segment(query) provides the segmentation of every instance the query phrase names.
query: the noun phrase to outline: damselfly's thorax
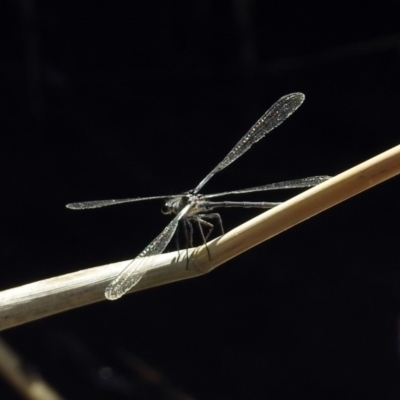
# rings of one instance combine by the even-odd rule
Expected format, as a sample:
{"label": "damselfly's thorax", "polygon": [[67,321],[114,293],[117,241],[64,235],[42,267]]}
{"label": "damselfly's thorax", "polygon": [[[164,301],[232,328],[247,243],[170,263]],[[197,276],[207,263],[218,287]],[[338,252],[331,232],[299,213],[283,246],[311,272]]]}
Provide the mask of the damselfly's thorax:
{"label": "damselfly's thorax", "polygon": [[206,206],[206,204],[204,201],[204,196],[200,194],[193,194],[192,191],[187,192],[187,193],[167,199],[164,206],[161,211],[164,215],[177,214],[183,210],[189,203],[191,206],[186,214],[187,217],[201,213],[209,211],[210,208]]}

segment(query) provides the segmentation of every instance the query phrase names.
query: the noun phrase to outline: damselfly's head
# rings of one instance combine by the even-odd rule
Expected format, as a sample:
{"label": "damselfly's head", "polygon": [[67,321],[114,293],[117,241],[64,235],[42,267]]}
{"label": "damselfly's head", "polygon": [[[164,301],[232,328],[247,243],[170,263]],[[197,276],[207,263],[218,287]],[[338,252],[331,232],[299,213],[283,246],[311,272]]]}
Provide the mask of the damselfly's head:
{"label": "damselfly's head", "polygon": [[174,197],[173,197],[169,199],[166,201],[164,206],[161,210],[162,214],[167,215],[174,214],[178,214],[188,203],[191,197],[186,194],[178,196]]}

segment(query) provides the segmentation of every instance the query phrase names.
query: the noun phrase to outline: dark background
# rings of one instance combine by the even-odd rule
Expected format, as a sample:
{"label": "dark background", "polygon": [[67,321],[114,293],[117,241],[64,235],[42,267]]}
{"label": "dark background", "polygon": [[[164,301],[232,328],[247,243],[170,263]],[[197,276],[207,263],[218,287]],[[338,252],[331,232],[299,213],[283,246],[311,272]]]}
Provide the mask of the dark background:
{"label": "dark background", "polygon": [[[284,94],[300,91],[306,94],[306,101],[296,114],[206,186],[205,193],[249,187],[277,181],[323,174],[336,174],[400,143],[400,28],[397,11],[384,3],[323,2],[318,5],[287,1],[192,1],[106,2],[10,0],[2,2],[0,13],[1,60],[0,67],[0,96],[2,199],[0,290],[90,267],[135,257],[170,221],[159,213],[162,203],[156,201],[76,213],[63,207],[73,201],[172,194],[193,188],[220,160],[271,104]],[[157,288],[125,297],[116,303],[106,301],[8,330],[1,335],[27,363],[29,369],[40,374],[67,399],[179,399],[185,393],[195,399],[328,399],[398,398],[400,394],[399,333],[400,290],[399,243],[399,179],[395,178],[334,208],[249,251],[205,277]],[[259,212],[236,209],[221,212],[226,230],[231,229]],[[247,199],[284,200],[295,192],[254,195]],[[4,380],[0,382],[0,398],[20,398]]]}

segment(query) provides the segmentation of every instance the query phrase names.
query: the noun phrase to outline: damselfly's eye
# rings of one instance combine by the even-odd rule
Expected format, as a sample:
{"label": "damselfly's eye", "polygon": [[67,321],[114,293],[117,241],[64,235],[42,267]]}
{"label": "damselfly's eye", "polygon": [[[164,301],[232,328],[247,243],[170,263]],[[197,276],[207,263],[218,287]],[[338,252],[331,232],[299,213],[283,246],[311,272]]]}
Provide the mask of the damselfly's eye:
{"label": "damselfly's eye", "polygon": [[161,210],[161,213],[165,215],[168,215],[172,213],[171,208],[169,206],[165,205],[164,205]]}

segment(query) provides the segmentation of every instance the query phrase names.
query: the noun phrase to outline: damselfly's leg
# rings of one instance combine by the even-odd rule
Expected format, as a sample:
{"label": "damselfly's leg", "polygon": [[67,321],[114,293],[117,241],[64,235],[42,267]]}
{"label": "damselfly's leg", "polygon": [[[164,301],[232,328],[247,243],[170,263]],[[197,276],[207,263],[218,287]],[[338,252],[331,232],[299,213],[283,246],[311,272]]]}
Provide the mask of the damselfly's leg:
{"label": "damselfly's leg", "polygon": [[194,247],[193,240],[193,226],[192,222],[188,219],[185,219],[184,222],[185,228],[185,232],[186,248],[193,247]]}
{"label": "damselfly's leg", "polygon": [[[209,260],[211,260],[209,249],[207,245],[207,239],[209,235],[212,231],[214,227],[212,224],[202,219],[201,219],[200,215],[193,217],[193,219],[197,221],[199,229],[199,230],[201,234],[203,241],[207,251]],[[210,229],[209,230],[206,236],[204,235],[203,226],[205,226]]]}
{"label": "damselfly's leg", "polygon": [[[221,217],[219,213],[211,213],[207,214],[199,214],[199,216],[202,220],[207,219],[216,219],[219,225],[222,235],[224,235],[225,234]],[[207,241],[209,237],[213,230],[214,226],[215,225],[211,224],[212,228],[209,231],[206,236]]]}
{"label": "damselfly's leg", "polygon": [[[180,241],[179,238],[181,234],[180,224],[178,224],[177,229],[175,235],[175,243],[178,254],[178,259],[182,258],[181,257]],[[184,231],[185,233],[186,232],[185,229],[184,227]],[[186,238],[186,234],[184,233],[184,234]],[[187,245],[186,247],[186,252],[187,250]],[[184,224],[184,221],[181,222]],[[187,244],[187,240],[185,239],[186,241]]]}
{"label": "damselfly's leg", "polygon": [[186,247],[186,259],[187,257],[186,265],[186,269],[188,269],[189,263],[189,253],[188,251],[189,247],[193,247],[193,226],[191,221],[187,218],[182,221],[185,239]]}
{"label": "damselfly's leg", "polygon": [[180,228],[178,223],[178,226],[176,230],[175,237],[175,242],[176,248],[179,254],[180,250],[179,238],[180,232]]}

